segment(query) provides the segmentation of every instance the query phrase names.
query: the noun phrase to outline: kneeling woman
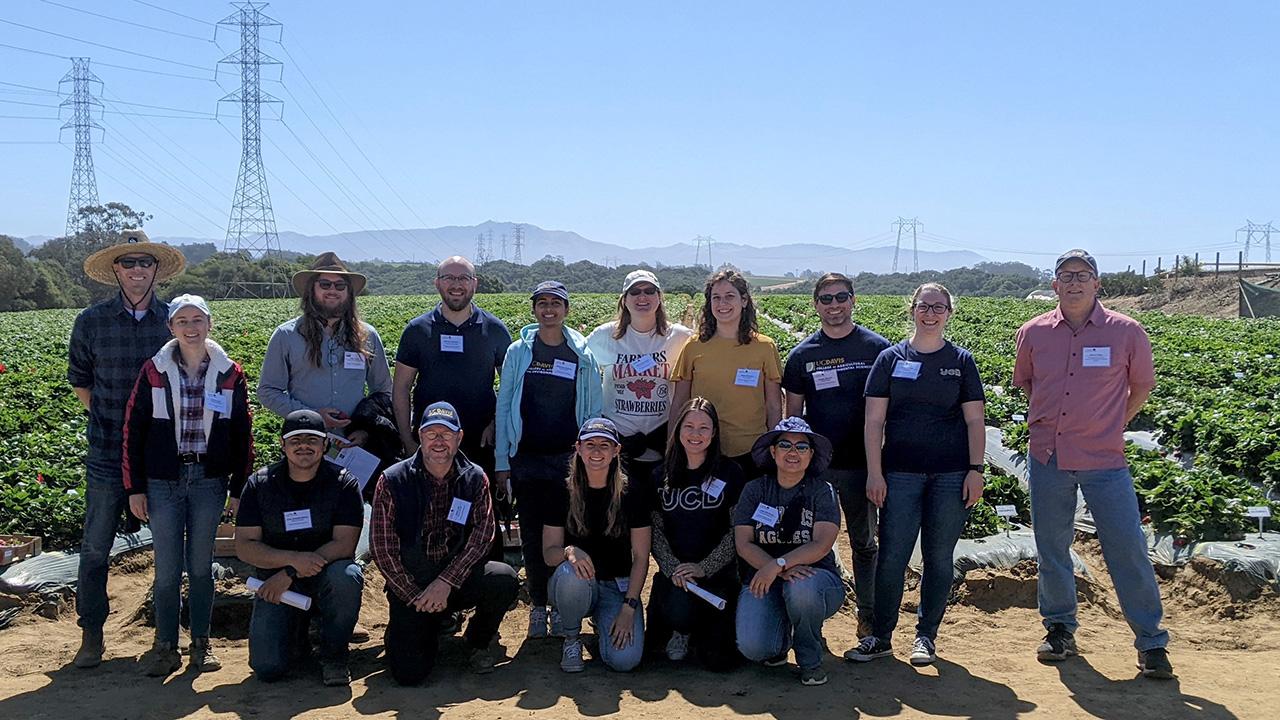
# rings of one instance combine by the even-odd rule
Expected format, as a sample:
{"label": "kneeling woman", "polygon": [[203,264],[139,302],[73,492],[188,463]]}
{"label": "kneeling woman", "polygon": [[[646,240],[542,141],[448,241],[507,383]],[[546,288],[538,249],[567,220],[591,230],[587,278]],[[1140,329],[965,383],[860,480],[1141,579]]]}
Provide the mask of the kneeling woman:
{"label": "kneeling woman", "polygon": [[215,670],[221,667],[208,644],[214,589],[211,569],[215,535],[230,489],[233,514],[253,460],[251,422],[245,377],[239,365],[229,359],[221,347],[208,337],[212,322],[206,302],[197,295],[179,295],[169,305],[169,326],[174,337],[143,365],[126,409],[122,476],[132,514],[149,523],[154,543],[154,571],[155,643],[141,663],[147,676],[166,676],[182,665],[177,647],[182,574],[185,566],[189,580],[190,648],[189,666],[197,670]]}
{"label": "kneeling woman", "polygon": [[605,418],[590,419],[580,429],[567,482],[548,493],[543,532],[543,556],[548,566],[556,568],[549,581],[549,597],[560,618],[565,637],[560,668],[568,673],[584,670],[580,633],[582,620],[590,614],[600,634],[598,656],[611,669],[625,672],[635,668],[641,659],[644,642],[644,630],[640,599],[647,575],[651,538],[649,503],[643,493],[630,493],[620,462],[620,440],[614,424]]}
{"label": "kneeling woman", "polygon": [[798,417],[788,417],[758,439],[752,449],[753,459],[766,473],[747,484],[733,512],[737,553],[745,565],[743,576],[747,581],[739,595],[736,622],[738,648],[746,658],[773,666],[785,664],[787,649],[793,646],[803,685],[822,685],[828,680],[822,665],[823,644],[822,625],[842,604],[846,593],[837,573],[833,546],[839,529],[840,511],[832,486],[818,477],[830,462],[832,445]]}

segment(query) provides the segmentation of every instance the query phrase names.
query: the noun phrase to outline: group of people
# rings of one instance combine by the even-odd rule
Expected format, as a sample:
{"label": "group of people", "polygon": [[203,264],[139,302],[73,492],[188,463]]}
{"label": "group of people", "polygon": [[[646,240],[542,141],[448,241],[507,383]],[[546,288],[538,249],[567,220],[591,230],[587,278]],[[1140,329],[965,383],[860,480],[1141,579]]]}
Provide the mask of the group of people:
{"label": "group of people", "polygon": [[[249,665],[264,682],[279,679],[311,651],[308,625],[320,625],[319,661],[324,684],[348,684],[347,648],[360,611],[365,571],[353,556],[362,527],[368,523],[371,555],[385,581],[389,618],[384,639],[388,669],[398,684],[419,684],[434,667],[440,638],[470,609],[464,635],[475,672],[493,671],[498,626],[516,603],[521,577],[503,559],[495,508],[514,500],[529,602],[527,638],[562,638],[561,669],[584,670],[584,619],[596,630],[589,655],[615,671],[633,670],[652,652],[722,672],[747,661],[786,666],[791,650],[805,685],[825,684],[823,627],[847,597],[834,547],[843,514],[851,548],[859,643],[843,656],[858,663],[892,655],[907,564],[919,537],[924,569],[910,662],[931,664],[953,576],[953,550],[984,485],[984,389],[974,357],[945,337],[956,301],[943,285],[924,283],[910,297],[911,332],[896,344],[854,322],[854,283],[837,272],[820,277],[812,294],[821,327],[781,360],[773,340],[759,332],[750,285],[731,268],[708,277],[696,329],[668,317],[658,276],[640,269],[625,277],[614,319],[585,336],[567,325],[571,297],[561,282],[543,281],[529,295],[533,322],[515,333],[475,303],[476,270],[466,258],[450,257],[436,268],[440,303],[404,328],[391,371],[378,331],[360,319],[356,300],[367,280],[329,252],[293,277],[302,315],[275,328],[255,388],[261,406],[281,417],[281,460],[255,470],[248,386],[243,371],[211,337],[213,314],[200,296],[157,299],[154,287],[183,271],[182,254],[131,229],[121,242],[86,259],[86,274],[120,292],[80,313],[71,336],[68,379],[89,412],[88,492],[77,599],[83,638],[74,665],[93,668],[103,659],[108,551],[123,509],[150,525],[155,546],[155,643],[141,663],[149,676],[177,671],[181,577],[187,573],[191,668],[220,668],[209,641],[214,534],[223,514],[236,517],[236,555],[255,569]],[[1059,306],[1018,331],[1015,383],[1030,395],[1030,487],[1040,569],[1039,602],[1047,634],[1036,655],[1052,662],[1075,654],[1076,606],[1070,552],[1077,488],[1089,504],[1145,676],[1171,677],[1160,601],[1124,456],[1122,433],[1154,385],[1150,344],[1140,324],[1099,304],[1098,264],[1085,251],[1073,249],[1054,266]],[[383,451],[367,521],[358,479],[325,458],[331,444],[379,444]],[[646,609],[643,600],[652,558],[658,564]]]}

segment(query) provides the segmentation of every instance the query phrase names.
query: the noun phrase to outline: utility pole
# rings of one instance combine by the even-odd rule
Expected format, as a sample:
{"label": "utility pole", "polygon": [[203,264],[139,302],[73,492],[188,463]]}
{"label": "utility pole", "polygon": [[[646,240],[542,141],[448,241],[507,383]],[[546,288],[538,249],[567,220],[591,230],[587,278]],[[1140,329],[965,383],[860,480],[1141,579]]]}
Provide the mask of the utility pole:
{"label": "utility pole", "polygon": [[61,80],[59,84],[73,82],[71,94],[60,103],[60,107],[71,107],[71,118],[60,128],[60,132],[69,129],[74,129],[75,147],[65,234],[70,237],[83,229],[80,208],[99,205],[91,147],[92,129],[104,130],[93,118],[93,108],[102,109],[102,103],[91,92],[90,83],[98,83],[100,93],[102,82],[90,69],[90,57],[73,57],[72,61],[73,67]]}
{"label": "utility pole", "polygon": [[909,232],[911,237],[913,258],[913,272],[919,272],[917,233],[924,225],[915,218],[907,219],[900,216],[891,226],[895,228],[897,232],[892,270],[894,273],[898,272],[900,251],[903,238],[905,233]]}
{"label": "utility pole", "polygon": [[1251,245],[1255,243],[1263,244],[1265,251],[1265,262],[1271,263],[1270,236],[1272,232],[1279,232],[1271,222],[1263,224],[1246,220],[1246,225],[1236,231],[1238,243],[1243,232],[1244,236],[1243,243],[1244,243],[1243,258],[1244,262],[1248,262]]}
{"label": "utility pole", "polygon": [[515,265],[522,265],[522,254],[524,243],[524,228],[522,224],[517,224],[514,228],[514,252],[513,261]]}

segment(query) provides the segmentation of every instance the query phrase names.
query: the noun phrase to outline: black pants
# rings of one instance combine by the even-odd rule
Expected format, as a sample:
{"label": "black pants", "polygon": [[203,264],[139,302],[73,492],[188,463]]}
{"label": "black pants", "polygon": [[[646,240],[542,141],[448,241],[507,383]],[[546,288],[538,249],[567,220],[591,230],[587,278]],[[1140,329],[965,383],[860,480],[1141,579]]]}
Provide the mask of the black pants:
{"label": "black pants", "polygon": [[708,670],[720,672],[732,669],[740,663],[741,657],[736,647],[735,624],[736,597],[740,589],[731,569],[711,578],[700,578],[695,581],[702,588],[725,599],[727,604],[724,610],[719,610],[700,598],[675,586],[668,577],[660,572],[655,573],[649,603],[646,637],[650,639],[650,652],[661,652],[673,631],[690,635],[691,651]]}
{"label": "black pants", "polygon": [[421,683],[434,667],[438,651],[440,626],[455,612],[475,607],[475,612],[468,624],[464,636],[469,646],[476,649],[486,648],[493,639],[506,612],[517,595],[519,583],[515,570],[504,563],[490,561],[476,567],[460,587],[452,591],[445,611],[431,613],[418,611],[389,592],[390,617],[384,640],[388,667],[395,681],[401,685],[415,685]]}
{"label": "black pants", "polygon": [[563,486],[568,475],[568,465],[572,452],[558,454],[542,455],[519,453],[510,459],[512,485],[515,496],[520,528],[522,554],[528,581],[531,604],[540,607],[548,606],[548,594],[547,587],[551,570],[544,562],[542,551],[542,539],[543,527],[548,510],[545,506],[548,488],[555,484]]}

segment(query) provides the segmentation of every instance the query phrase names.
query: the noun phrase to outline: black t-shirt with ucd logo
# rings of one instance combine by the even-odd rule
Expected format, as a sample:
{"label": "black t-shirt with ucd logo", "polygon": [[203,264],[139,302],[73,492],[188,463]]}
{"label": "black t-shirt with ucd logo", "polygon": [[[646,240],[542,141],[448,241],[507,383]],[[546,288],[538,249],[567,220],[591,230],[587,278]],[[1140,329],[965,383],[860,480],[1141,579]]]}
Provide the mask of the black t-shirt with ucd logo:
{"label": "black t-shirt with ucd logo", "polygon": [[881,352],[867,380],[866,397],[888,398],[882,466],[884,472],[938,473],[966,470],[970,463],[966,426],[961,407],[964,402],[985,400],[984,389],[973,356],[966,350],[947,341],[941,349],[930,353],[919,353],[905,340]]}
{"label": "black t-shirt with ucd logo", "polygon": [[540,338],[535,338],[531,364],[525,373],[520,408],[521,416],[523,420],[518,452],[537,454],[558,454],[571,450],[577,438],[578,428],[575,410],[576,390],[577,356],[567,341],[555,346],[546,345]]}
{"label": "black t-shirt with ucd logo", "polygon": [[707,464],[693,470],[685,469],[677,472],[673,478],[661,478],[661,471],[654,477],[657,482],[655,509],[662,514],[665,534],[673,554],[681,562],[700,562],[712,552],[731,528],[731,512],[745,484],[742,472],[736,463],[722,458],[714,475],[708,478]]}

